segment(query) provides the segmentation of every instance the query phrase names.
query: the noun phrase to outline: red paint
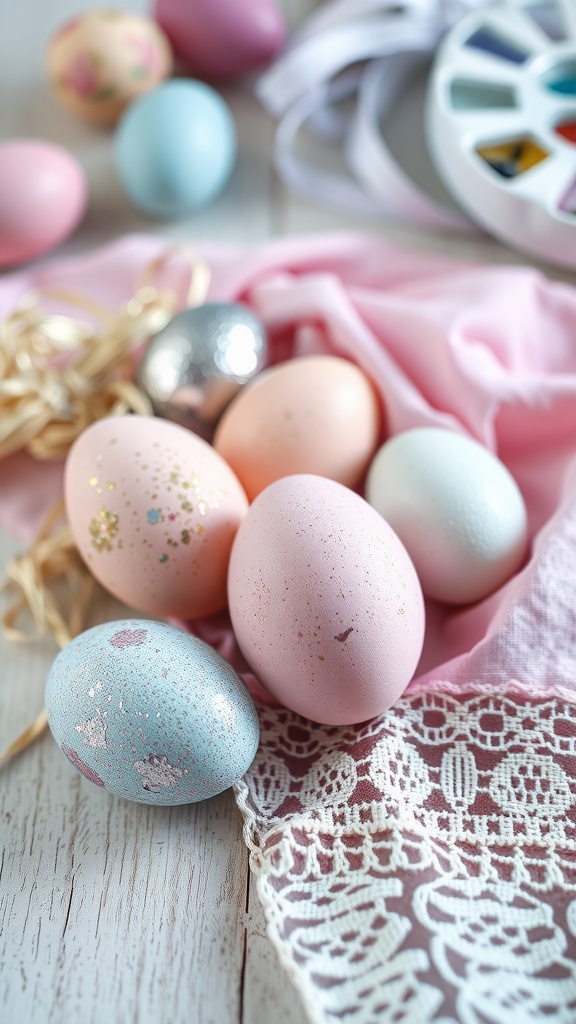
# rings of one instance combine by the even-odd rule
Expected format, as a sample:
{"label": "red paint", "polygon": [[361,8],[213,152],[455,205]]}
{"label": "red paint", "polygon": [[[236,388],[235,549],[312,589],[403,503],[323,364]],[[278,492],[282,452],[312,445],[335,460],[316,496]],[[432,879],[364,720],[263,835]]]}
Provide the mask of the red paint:
{"label": "red paint", "polygon": [[576,146],[576,120],[566,120],[568,121],[562,122],[555,127],[555,132],[567,141]]}

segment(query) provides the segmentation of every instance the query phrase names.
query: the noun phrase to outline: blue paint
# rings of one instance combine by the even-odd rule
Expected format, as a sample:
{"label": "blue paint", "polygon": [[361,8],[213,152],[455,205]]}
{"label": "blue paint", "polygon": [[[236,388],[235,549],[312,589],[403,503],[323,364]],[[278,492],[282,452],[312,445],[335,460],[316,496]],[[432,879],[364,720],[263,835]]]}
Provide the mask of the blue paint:
{"label": "blue paint", "polygon": [[478,49],[492,55],[514,63],[521,64],[527,60],[529,54],[503,40],[488,29],[479,29],[470,36],[466,41],[466,46]]}
{"label": "blue paint", "polygon": [[546,84],[549,90],[562,95],[576,96],[576,76],[571,76],[554,81],[548,81]]}
{"label": "blue paint", "polygon": [[161,518],[161,511],[157,509],[152,509],[148,511],[147,516],[148,522],[153,525],[157,524]]}

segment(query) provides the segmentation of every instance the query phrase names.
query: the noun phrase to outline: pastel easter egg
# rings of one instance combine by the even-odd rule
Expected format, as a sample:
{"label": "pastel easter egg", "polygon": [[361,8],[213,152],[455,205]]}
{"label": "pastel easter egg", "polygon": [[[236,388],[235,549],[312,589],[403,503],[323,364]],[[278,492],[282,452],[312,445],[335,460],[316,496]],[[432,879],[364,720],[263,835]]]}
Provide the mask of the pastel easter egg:
{"label": "pastel easter egg", "polygon": [[381,413],[379,400],[369,379],[356,365],[340,357],[321,355],[293,359],[266,370],[246,385],[224,413],[214,437],[214,446],[233,468],[251,500],[272,482],[285,476],[302,473],[325,476],[353,488],[360,482],[377,447],[381,428]]}
{"label": "pastel easter egg", "polygon": [[46,705],[50,730],[70,762],[90,781],[120,797],[148,804],[173,805],[200,801],[221,792],[238,782],[250,765],[257,750],[259,735],[257,712],[247,689],[228,663],[207,644],[174,627],[159,622],[129,619],[96,626],[75,637],[58,655],[49,674],[46,687]]}
{"label": "pastel easter egg", "polygon": [[156,217],[180,217],[200,210],[216,198],[228,181],[236,159],[236,133],[233,118],[226,103],[214,89],[199,81],[173,79],[134,102],[121,118],[115,140],[115,161],[121,184],[134,205],[144,212]]}
{"label": "pastel easter egg", "polygon": [[41,255],[60,243],[76,228],[86,210],[87,186],[84,172],[77,160],[63,148],[48,142],[32,139],[14,139],[0,144],[0,267],[14,265]]}
{"label": "pastel easter egg", "polygon": [[472,438],[447,429],[423,427],[405,431],[392,437],[378,452],[371,465],[366,484],[366,497],[398,534],[410,554],[418,572],[424,593],[431,598],[448,604],[466,604],[482,599],[502,585],[520,566],[527,547],[527,512],[522,494],[506,466],[490,451]]}
{"label": "pastel easter egg", "polygon": [[108,591],[138,610],[163,617],[195,618],[225,608],[227,567],[233,539],[247,509],[246,496],[234,473],[210,446],[193,433],[173,423],[152,417],[126,416],[98,420],[78,437],[67,457],[65,472],[65,499],[67,515],[77,547],[91,572]]}
{"label": "pastel easter egg", "polygon": [[165,34],[155,21],[135,14],[118,10],[96,9],[85,13],[69,21],[50,38],[47,53],[47,71],[50,83],[57,101],[71,112],[91,122],[109,125],[114,124],[128,105],[139,96],[153,88],[171,73],[173,60],[171,46]]}
{"label": "pastel easter egg", "polygon": [[283,46],[286,34],[284,19],[278,7],[269,0],[215,0],[156,0],[154,7],[156,18],[173,44],[175,52],[189,67],[193,73],[201,77],[228,79],[253,71],[270,63]]}
{"label": "pastel easter egg", "polygon": [[257,677],[281,704],[316,722],[341,725],[367,720],[390,708],[408,685],[418,664],[424,637],[424,604],[418,578],[408,554],[392,529],[360,496],[335,481],[311,475],[293,475],[272,483],[253,502],[236,536],[231,555],[228,581],[229,609],[238,644]]}

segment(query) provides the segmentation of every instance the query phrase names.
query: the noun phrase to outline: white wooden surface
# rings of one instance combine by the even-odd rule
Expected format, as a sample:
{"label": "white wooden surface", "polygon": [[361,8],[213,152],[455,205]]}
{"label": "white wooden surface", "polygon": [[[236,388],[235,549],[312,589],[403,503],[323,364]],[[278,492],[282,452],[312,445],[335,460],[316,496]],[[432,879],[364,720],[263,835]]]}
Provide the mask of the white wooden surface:
{"label": "white wooden surface", "polygon": [[[218,1024],[295,1024],[305,1019],[296,993],[284,976],[268,938],[241,834],[241,820],[230,792],[201,804],[164,810],[115,800],[77,774],[46,735],[35,747],[0,771],[0,1019],[3,1024]],[[0,0],[0,137],[33,136],[48,138],[74,150],[88,173],[91,196],[88,218],[61,252],[78,253],[128,231],[142,230],[181,240],[259,241],[276,234],[363,227],[431,251],[502,261],[518,259],[501,246],[478,235],[444,237],[412,229],[369,226],[315,208],[289,195],[275,177],[271,164],[273,125],[244,85],[225,89],[239,128],[240,149],[237,167],[227,190],[212,207],[187,221],[165,224],[149,221],[132,209],[120,191],[113,169],[110,133],[86,126],[55,106],[43,83],[43,54],[49,33],[69,16],[94,5],[83,0]],[[0,636],[0,747],[4,747],[42,706],[43,684],[56,649],[50,642],[15,647]],[[417,165],[421,154],[414,97],[407,97],[394,129],[399,149],[410,149]],[[314,4],[309,0],[285,0],[281,5],[293,26]],[[19,546],[6,535],[0,537],[0,568]],[[109,600],[98,611],[102,618],[121,617],[123,609]],[[130,0],[122,7],[146,13],[146,0]]]}

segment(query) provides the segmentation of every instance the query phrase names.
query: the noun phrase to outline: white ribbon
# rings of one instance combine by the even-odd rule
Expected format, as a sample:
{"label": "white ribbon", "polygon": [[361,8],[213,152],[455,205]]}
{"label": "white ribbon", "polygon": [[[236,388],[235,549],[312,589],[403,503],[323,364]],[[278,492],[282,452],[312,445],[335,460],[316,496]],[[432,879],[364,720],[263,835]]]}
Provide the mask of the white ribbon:
{"label": "white ribbon", "polygon": [[[290,189],[314,202],[354,214],[389,221],[406,221],[423,225],[471,230],[466,218],[441,206],[416,186],[394,158],[379,127],[416,68],[429,60],[445,32],[463,15],[486,0],[405,0],[399,5],[390,0],[335,0],[320,7],[293,35],[289,48],[258,81],[255,92],[268,111],[280,120],[276,136],[274,157],[277,172]],[[319,138],[339,145],[350,174],[331,173],[304,161],[296,153],[296,137],[304,125]],[[341,104],[355,99],[352,113],[342,113]]]}

